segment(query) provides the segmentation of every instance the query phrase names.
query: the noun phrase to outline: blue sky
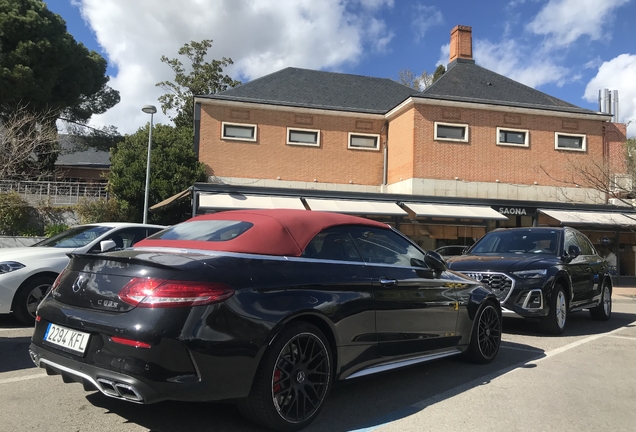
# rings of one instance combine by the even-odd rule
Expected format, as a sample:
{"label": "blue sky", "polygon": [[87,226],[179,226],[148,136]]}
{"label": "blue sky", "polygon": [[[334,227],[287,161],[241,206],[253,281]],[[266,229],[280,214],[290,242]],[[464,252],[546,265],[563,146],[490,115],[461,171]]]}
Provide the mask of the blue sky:
{"label": "blue sky", "polygon": [[[119,105],[93,120],[94,125],[114,124],[123,133],[132,133],[149,119],[139,109],[148,102],[159,106],[157,99],[163,92],[154,83],[174,78],[171,70],[159,60],[161,56],[175,57],[180,46],[192,40],[214,39],[209,58],[230,57],[235,63],[224,72],[244,82],[289,66],[397,79],[399,70],[406,67],[418,75],[423,71],[433,72],[438,64],[447,64],[450,30],[459,23],[473,28],[473,53],[477,64],[579,106],[596,110],[599,88],[619,90],[621,122],[635,121],[629,125],[629,136],[636,136],[636,0],[468,0],[446,1],[392,0],[179,0],[46,0],[48,7],[66,20],[69,32],[88,47],[99,52],[108,60],[112,86],[120,91],[123,100]],[[157,120],[166,123],[168,118],[159,112]]]}

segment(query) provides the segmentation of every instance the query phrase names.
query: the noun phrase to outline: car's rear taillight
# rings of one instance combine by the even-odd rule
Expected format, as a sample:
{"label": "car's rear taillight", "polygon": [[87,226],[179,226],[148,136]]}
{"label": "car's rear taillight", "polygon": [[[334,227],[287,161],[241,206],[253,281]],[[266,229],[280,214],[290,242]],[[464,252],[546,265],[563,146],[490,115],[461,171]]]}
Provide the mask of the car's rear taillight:
{"label": "car's rear taillight", "polygon": [[225,284],[201,282],[165,280],[149,278],[135,278],[126,284],[119,294],[120,299],[124,302],[137,307],[158,308],[192,306],[212,304],[224,301],[234,294],[234,290]]}
{"label": "car's rear taillight", "polygon": [[151,348],[151,345],[147,343],[140,341],[124,338],[115,336],[111,336],[110,338],[113,342],[124,345],[131,346],[137,348],[144,348],[148,349]]}
{"label": "car's rear taillight", "polygon": [[62,279],[66,273],[67,271],[66,267],[57,277],[51,286],[51,287],[50,291],[54,291],[58,288],[60,284]]}

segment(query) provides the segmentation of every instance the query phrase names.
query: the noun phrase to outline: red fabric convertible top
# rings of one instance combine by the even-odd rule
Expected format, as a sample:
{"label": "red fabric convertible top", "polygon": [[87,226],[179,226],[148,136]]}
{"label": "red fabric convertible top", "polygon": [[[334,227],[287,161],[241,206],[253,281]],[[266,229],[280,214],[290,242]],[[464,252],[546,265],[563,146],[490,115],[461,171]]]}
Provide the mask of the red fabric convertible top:
{"label": "red fabric convertible top", "polygon": [[359,217],[335,213],[301,210],[279,209],[269,210],[245,210],[227,211],[213,214],[197,216],[184,222],[212,220],[235,220],[249,222],[253,224],[251,228],[235,238],[224,241],[145,239],[135,244],[135,247],[161,247],[212,250],[245,253],[285,256],[299,256],[313,237],[320,232],[327,228],[340,225],[363,225],[389,229],[386,224]]}

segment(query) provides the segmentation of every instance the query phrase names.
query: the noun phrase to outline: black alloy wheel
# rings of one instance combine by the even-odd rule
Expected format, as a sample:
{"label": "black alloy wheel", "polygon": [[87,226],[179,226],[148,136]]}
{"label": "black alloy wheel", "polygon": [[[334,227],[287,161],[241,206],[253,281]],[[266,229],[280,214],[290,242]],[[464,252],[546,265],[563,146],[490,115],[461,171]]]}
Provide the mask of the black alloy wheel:
{"label": "black alloy wheel", "polygon": [[501,342],[502,326],[502,318],[500,312],[490,301],[483,306],[476,316],[472,331],[471,340],[467,354],[468,359],[472,362],[482,364],[491,362],[496,356],[499,350]]}
{"label": "black alloy wheel", "polygon": [[605,321],[609,320],[611,316],[612,307],[611,290],[605,281],[602,286],[600,302],[598,306],[590,309],[589,310],[591,317],[596,320]]}
{"label": "black alloy wheel", "polygon": [[277,431],[295,431],[303,428],[313,420],[322,407],[331,385],[332,377],[332,357],[327,340],[319,329],[309,323],[298,323],[282,331],[265,353],[255,379],[250,396],[239,403],[239,408],[244,415],[256,422]]}
{"label": "black alloy wheel", "polygon": [[13,304],[13,313],[16,319],[25,325],[33,325],[35,321],[36,311],[37,307],[49,291],[56,278],[49,276],[38,276],[24,284],[19,288],[15,296]]}

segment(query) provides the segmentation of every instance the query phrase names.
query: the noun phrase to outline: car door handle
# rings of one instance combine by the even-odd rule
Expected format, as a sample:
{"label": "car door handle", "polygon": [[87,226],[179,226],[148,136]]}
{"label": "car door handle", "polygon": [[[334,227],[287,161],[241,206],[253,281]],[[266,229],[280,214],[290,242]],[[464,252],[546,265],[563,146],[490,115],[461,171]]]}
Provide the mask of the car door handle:
{"label": "car door handle", "polygon": [[383,286],[389,287],[390,286],[397,286],[398,282],[396,279],[392,279],[382,278],[380,280],[380,284]]}

